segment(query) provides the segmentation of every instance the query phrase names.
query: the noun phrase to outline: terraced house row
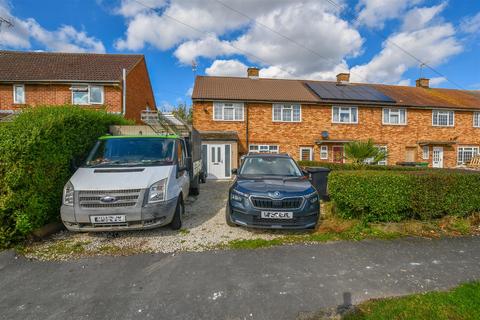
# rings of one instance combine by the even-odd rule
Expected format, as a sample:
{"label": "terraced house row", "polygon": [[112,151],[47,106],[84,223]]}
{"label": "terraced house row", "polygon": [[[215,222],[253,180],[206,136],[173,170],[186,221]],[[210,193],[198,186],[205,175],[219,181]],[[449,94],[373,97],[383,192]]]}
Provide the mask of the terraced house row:
{"label": "terraced house row", "polygon": [[285,152],[300,160],[310,160],[336,162],[344,162],[344,144],[351,141],[372,139],[378,147],[387,150],[388,158],[380,164],[395,164],[405,162],[425,162],[431,167],[453,167],[465,165],[474,155],[479,153],[480,143],[480,92],[476,91],[430,88],[428,79],[423,78],[416,80],[416,86],[401,86],[374,84],[349,83],[349,73],[338,74],[336,82],[260,78],[258,68],[249,68],[247,77],[221,77],[197,76],[192,96],[193,104],[193,125],[202,134],[204,155],[210,178],[228,178],[232,169],[238,165],[239,157],[249,152]]}

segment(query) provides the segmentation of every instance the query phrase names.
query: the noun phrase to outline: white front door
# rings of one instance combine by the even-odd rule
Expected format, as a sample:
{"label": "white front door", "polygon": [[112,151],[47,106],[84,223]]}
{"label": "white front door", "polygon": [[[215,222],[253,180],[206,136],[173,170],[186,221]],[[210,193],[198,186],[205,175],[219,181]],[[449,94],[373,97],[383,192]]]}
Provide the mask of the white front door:
{"label": "white front door", "polygon": [[217,145],[208,145],[208,168],[207,170],[209,179],[225,179],[225,145],[221,144]]}
{"label": "white front door", "polygon": [[433,147],[433,159],[432,166],[435,168],[443,168],[443,147]]}

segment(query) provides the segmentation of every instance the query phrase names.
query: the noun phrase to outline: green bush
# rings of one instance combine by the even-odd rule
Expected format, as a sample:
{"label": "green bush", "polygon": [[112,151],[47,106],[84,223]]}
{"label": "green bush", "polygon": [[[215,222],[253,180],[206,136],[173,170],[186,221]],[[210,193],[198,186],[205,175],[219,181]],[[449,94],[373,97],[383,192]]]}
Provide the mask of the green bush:
{"label": "green bush", "polygon": [[473,173],[446,171],[403,172],[397,171],[334,171],[329,175],[328,186],[330,197],[334,202],[339,215],[345,218],[357,218],[369,221],[398,221],[411,218],[425,220],[442,217],[446,215],[453,215],[463,217],[480,211],[480,174]]}
{"label": "green bush", "polygon": [[298,161],[298,164],[302,167],[323,167],[328,168],[332,170],[367,170],[390,171],[416,171],[439,170],[437,169],[430,168],[424,167],[419,167],[397,166],[373,165],[362,165],[360,166],[356,164],[348,163],[334,163],[330,162],[308,161]]}
{"label": "green bush", "polygon": [[71,163],[73,159],[82,160],[99,136],[108,132],[108,126],[112,124],[125,124],[130,123],[120,116],[111,114],[101,111],[88,110],[70,106],[59,107],[40,107],[29,109],[23,112],[12,122],[0,125],[0,247],[7,247],[22,239],[35,229],[47,223],[58,220],[63,187],[71,174]]}

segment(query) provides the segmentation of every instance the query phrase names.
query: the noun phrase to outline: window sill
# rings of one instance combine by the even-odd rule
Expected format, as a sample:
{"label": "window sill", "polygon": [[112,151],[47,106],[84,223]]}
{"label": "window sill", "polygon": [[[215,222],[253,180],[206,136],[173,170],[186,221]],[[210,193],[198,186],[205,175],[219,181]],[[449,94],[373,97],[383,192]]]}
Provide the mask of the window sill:
{"label": "window sill", "polygon": [[358,122],[330,122],[333,124],[348,125],[358,125]]}
{"label": "window sill", "polygon": [[244,120],[227,120],[217,119],[213,119],[213,121],[220,122],[244,122]]}
{"label": "window sill", "polygon": [[403,127],[401,126],[405,127],[409,125],[407,124],[394,124],[386,123],[382,123],[382,125],[387,126],[396,126]]}

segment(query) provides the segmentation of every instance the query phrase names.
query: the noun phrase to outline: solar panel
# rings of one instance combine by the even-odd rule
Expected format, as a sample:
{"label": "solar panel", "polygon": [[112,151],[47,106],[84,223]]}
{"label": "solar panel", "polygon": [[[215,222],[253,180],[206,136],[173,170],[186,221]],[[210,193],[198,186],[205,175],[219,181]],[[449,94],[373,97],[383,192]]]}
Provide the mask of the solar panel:
{"label": "solar panel", "polygon": [[321,99],[328,100],[341,100],[360,101],[383,102],[395,103],[396,101],[370,86],[363,85],[340,84],[329,82],[306,82],[306,85],[318,95]]}

